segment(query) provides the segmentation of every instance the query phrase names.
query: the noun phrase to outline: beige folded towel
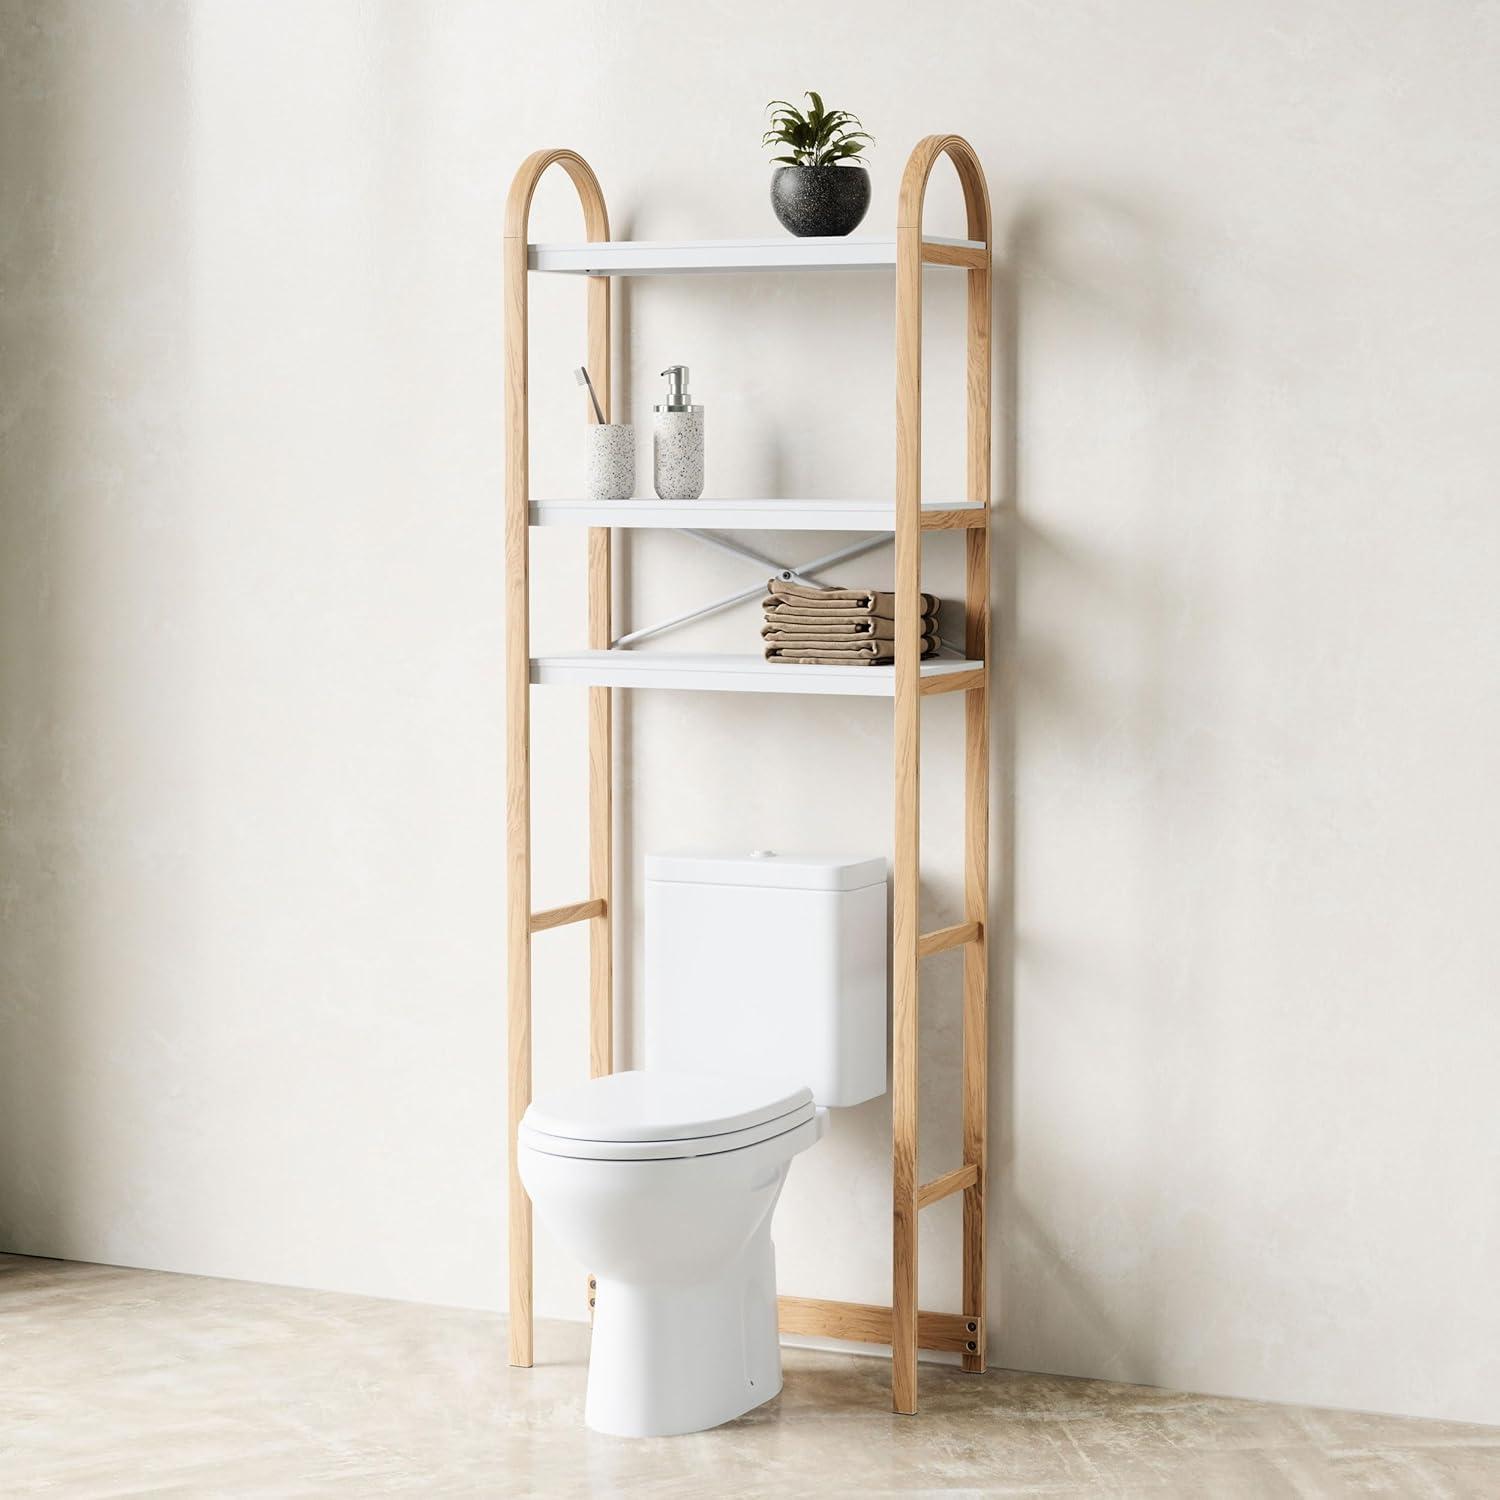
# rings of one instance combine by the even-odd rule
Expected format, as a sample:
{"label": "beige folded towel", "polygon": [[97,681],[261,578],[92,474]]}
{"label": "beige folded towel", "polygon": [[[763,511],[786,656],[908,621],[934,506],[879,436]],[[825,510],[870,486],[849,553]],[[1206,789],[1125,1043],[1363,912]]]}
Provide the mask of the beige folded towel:
{"label": "beige folded towel", "polygon": [[[896,601],[895,593],[863,589],[818,588],[771,578],[763,603],[764,623],[761,631],[767,661],[794,664],[887,665],[895,661]],[[937,655],[939,648],[937,613],[940,601],[933,595],[919,595],[922,612],[920,653],[923,660]]]}
{"label": "beige folded towel", "polygon": [[[806,651],[833,652],[851,655],[868,655],[872,649],[878,655],[894,655],[897,643],[889,639],[868,639],[860,641],[789,635],[763,638],[766,652],[781,651],[799,655]],[[927,655],[938,648],[939,639],[934,633],[921,637],[920,651]]]}
{"label": "beige folded towel", "polygon": [[[779,614],[768,614],[760,632],[765,640],[822,638],[832,640],[877,640],[894,641],[896,637],[896,622],[877,617],[868,617],[860,620],[833,622],[783,619]],[[937,634],[936,616],[925,616],[922,623],[922,634]]]}
{"label": "beige folded towel", "polygon": [[[767,644],[765,655],[768,662],[803,664],[881,665],[894,663],[894,643],[887,641],[867,641],[834,646],[815,639],[811,642]],[[924,637],[921,654],[923,660],[938,654],[937,636]]]}
{"label": "beige folded towel", "polygon": [[[832,653],[810,652],[800,655],[768,653],[766,660],[772,664],[831,665],[846,666],[854,668],[869,666],[893,666],[895,659],[893,655],[849,657]],[[922,659],[928,659],[929,654]]]}
{"label": "beige folded towel", "polygon": [[895,614],[878,615],[869,610],[861,609],[795,610],[773,607],[769,599],[763,615],[768,623],[839,623],[848,624],[877,619],[894,626]]}
{"label": "beige folded towel", "polygon": [[[767,610],[789,608],[800,611],[830,612],[838,618],[860,618],[872,616],[894,619],[896,612],[896,597],[894,593],[859,589],[819,589],[774,578],[768,581],[768,596],[762,603]],[[923,615],[935,613],[940,605],[936,596],[922,594],[920,598]]]}

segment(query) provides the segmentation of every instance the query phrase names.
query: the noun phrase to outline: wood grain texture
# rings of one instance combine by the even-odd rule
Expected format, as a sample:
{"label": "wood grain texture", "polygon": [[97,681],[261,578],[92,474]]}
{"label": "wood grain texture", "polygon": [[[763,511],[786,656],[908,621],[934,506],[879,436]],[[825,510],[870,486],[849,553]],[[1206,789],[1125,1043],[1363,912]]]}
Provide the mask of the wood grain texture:
{"label": "wood grain texture", "polygon": [[924,240],[922,248],[922,256],[924,264],[955,266],[982,269],[988,266],[988,249],[960,246]]}
{"label": "wood grain texture", "polygon": [[[546,150],[527,156],[512,182],[506,204],[503,264],[505,329],[505,505],[504,538],[506,585],[506,834],[508,1229],[509,1264],[508,1311],[509,1360],[512,1365],[529,1366],[533,1363],[532,1304],[532,1213],[517,1167],[517,1129],[531,1098],[531,888],[529,605],[529,445],[527,232],[530,206],[538,179],[553,164],[564,167],[579,194],[588,239],[608,239],[607,212],[596,178],[583,158],[568,150]],[[607,287],[603,304],[607,323]]]}
{"label": "wood grain texture", "polygon": [[[612,689],[596,685],[588,690],[588,779],[589,887],[592,895],[605,903],[590,929],[589,1032],[590,1078],[613,1072],[613,740]],[[606,526],[589,529],[587,547],[588,646],[592,649],[608,649],[612,639],[612,533]],[[611,420],[612,364],[609,278],[592,276],[588,282],[588,346],[590,373],[605,422]],[[590,420],[594,419],[592,403],[588,403]]]}
{"label": "wood grain texture", "polygon": [[961,530],[986,528],[990,523],[990,517],[987,511],[960,510],[933,507],[922,510],[920,525],[922,530]]}
{"label": "wood grain texture", "polygon": [[529,610],[528,566],[529,534],[526,509],[529,463],[527,425],[527,293],[524,240],[506,239],[504,251],[506,328],[505,343],[506,502],[504,529],[506,588],[506,739],[507,1001],[509,1361],[512,1365],[529,1366],[533,1363],[532,1319],[531,1206],[517,1171],[516,1142],[519,1122],[530,1101],[531,1069]]}
{"label": "wood grain texture", "polygon": [[595,918],[604,914],[605,904],[602,899],[594,898],[580,902],[568,904],[533,912],[530,918],[530,932],[535,933]]}
{"label": "wood grain texture", "polygon": [[590,927],[589,1031],[590,1077],[599,1077],[614,1071],[613,1022],[613,821],[612,788],[613,771],[612,688],[594,686],[588,690],[589,738],[589,868],[591,885],[601,906]]}
{"label": "wood grain texture", "polygon": [[[886,1306],[783,1296],[778,1299],[778,1320],[781,1333],[802,1337],[816,1337],[885,1344],[892,1343],[893,1310]],[[923,1349],[965,1353],[971,1344],[977,1347],[982,1340],[982,1323],[971,1315],[918,1311],[916,1321],[918,1346]]]}
{"label": "wood grain texture", "polygon": [[[962,1224],[963,1304],[983,1320],[986,1315],[986,1217],[989,961],[989,792],[990,770],[989,729],[989,597],[990,535],[987,531],[967,533],[967,652],[978,652],[987,663],[984,679],[965,696],[965,910],[980,930],[963,951],[962,1098],[962,1150],[964,1161],[975,1168],[976,1178],[964,1195]],[[982,1341],[976,1351],[964,1353],[963,1369],[981,1374],[987,1366]]]}
{"label": "wood grain texture", "polygon": [[921,243],[919,226],[901,226],[897,232],[897,286],[895,573],[896,619],[894,710],[894,819],[892,981],[893,1009],[892,1032],[892,1406],[898,1414],[916,1412],[918,1214],[917,1210],[919,993],[917,964],[920,840],[921,469]]}
{"label": "wood grain texture", "polygon": [[918,957],[926,957],[959,946],[976,941],[982,932],[983,923],[976,921],[966,921],[922,934],[918,941]]}
{"label": "wood grain texture", "polygon": [[923,697],[927,697],[956,692],[967,692],[982,684],[985,673],[981,667],[971,670],[946,674],[939,676],[925,676],[921,678],[919,691]]}
{"label": "wood grain texture", "polygon": [[978,1178],[974,1164],[965,1164],[933,1179],[919,1188],[917,1196],[918,1209],[924,1208],[973,1185]]}
{"label": "wood grain texture", "polygon": [[[989,526],[965,533],[965,654],[986,664],[982,678],[967,694],[965,704],[965,914],[981,926],[975,941],[965,948],[963,960],[962,1095],[962,1148],[964,1161],[975,1169],[975,1180],[964,1193],[962,1216],[963,1305],[984,1321],[986,1315],[988,1028],[989,986],[989,886],[991,611],[991,534]],[[967,499],[984,503],[989,517],[991,500],[992,360],[992,276],[987,228],[985,264],[967,275],[966,361],[967,373]],[[981,1339],[974,1350],[964,1350],[961,1364],[966,1371],[982,1374],[986,1367],[986,1349]],[[987,188],[975,162],[975,192],[980,196],[986,225],[990,217]]]}
{"label": "wood grain texture", "polygon": [[[927,250],[922,237],[923,205],[931,169],[946,154],[958,173],[965,201],[968,239],[983,241],[983,257],[966,262],[966,466],[968,499],[990,502],[990,295],[991,213],[983,173],[973,149],[960,136],[933,135],[917,143],[902,175],[897,220],[896,726],[895,731],[896,829],[893,869],[893,1408],[900,1413],[916,1410],[917,1116],[919,825],[920,684],[917,669],[918,596],[920,585],[922,263]],[[974,860],[987,861],[988,789],[988,657],[988,528],[966,530],[966,630],[970,657],[987,665],[966,687],[965,918],[980,927],[965,949],[964,1108],[965,1168],[973,1167],[975,1180],[965,1191],[964,1274],[966,1307],[975,1275],[982,1298],[984,1116],[970,1096],[986,1089],[983,958],[987,886],[974,878]],[[983,1367],[983,1338],[962,1350],[966,1368]],[[975,558],[983,556],[983,604],[975,593]]]}

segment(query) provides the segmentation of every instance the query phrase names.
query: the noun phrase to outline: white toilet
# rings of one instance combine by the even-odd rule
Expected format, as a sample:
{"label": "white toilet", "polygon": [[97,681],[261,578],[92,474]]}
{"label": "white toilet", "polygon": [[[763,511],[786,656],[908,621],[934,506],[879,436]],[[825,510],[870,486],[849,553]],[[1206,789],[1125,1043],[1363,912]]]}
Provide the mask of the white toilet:
{"label": "white toilet", "polygon": [[827,1110],[879,1096],[886,1090],[886,862],[757,854],[646,857],[645,1069],[600,1078],[534,1101],[519,1127],[518,1168],[539,1217],[594,1275],[597,1285],[585,1418],[591,1429],[630,1437],[699,1431],[732,1419],[775,1396],[782,1386],[771,1217],[792,1159],[826,1132]]}

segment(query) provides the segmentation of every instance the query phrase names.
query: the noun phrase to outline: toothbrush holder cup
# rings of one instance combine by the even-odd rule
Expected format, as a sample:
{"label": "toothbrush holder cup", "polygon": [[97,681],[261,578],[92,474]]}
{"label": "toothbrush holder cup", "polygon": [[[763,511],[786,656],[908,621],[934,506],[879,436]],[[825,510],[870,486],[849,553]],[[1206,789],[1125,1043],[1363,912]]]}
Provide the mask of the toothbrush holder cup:
{"label": "toothbrush holder cup", "polygon": [[635,437],[633,424],[624,423],[592,424],[585,427],[587,497],[592,500],[624,500],[632,497],[635,485]]}

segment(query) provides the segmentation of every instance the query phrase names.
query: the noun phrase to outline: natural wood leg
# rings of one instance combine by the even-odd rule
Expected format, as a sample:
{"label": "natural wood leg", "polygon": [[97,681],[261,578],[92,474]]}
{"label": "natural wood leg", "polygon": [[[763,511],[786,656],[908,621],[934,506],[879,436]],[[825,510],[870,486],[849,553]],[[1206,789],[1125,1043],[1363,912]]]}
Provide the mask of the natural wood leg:
{"label": "natural wood leg", "polygon": [[921,541],[920,518],[921,440],[921,236],[919,224],[898,226],[897,301],[897,472],[895,529],[896,615],[894,754],[895,806],[892,961],[893,1023],[892,1176],[893,1180],[892,1405],[898,1413],[917,1411],[918,1133],[918,981],[920,826],[920,765]]}
{"label": "natural wood leg", "polygon": [[[532,1091],[529,566],[529,458],[527,246],[530,203],[538,180],[551,164],[562,165],[578,192],[589,240],[609,239],[607,214],[598,183],[587,163],[571,150],[533,152],[517,171],[507,198],[504,245],[505,363],[505,546],[506,600],[507,994],[509,1357],[512,1366],[533,1364],[533,1245],[531,1204],[517,1171],[517,1133]],[[591,1063],[609,1053],[611,1015],[610,978],[609,786],[610,744],[607,690],[601,713],[590,702],[590,899],[604,898],[604,910],[591,919]],[[601,406],[609,411],[609,295],[607,279],[590,277],[588,307],[590,376],[603,391]],[[608,532],[598,561],[590,541],[590,630],[597,614],[609,628]],[[599,838],[598,765],[603,765],[603,842]],[[601,856],[606,870],[601,884],[598,878]]]}
{"label": "natural wood leg", "polygon": [[[987,681],[965,695],[965,777],[966,783],[965,886],[966,908],[972,918],[982,919],[978,939],[965,947],[963,963],[962,1088],[963,1161],[976,1167],[976,1181],[963,1194],[963,1311],[986,1326],[986,1248],[988,929],[989,696]],[[969,654],[985,653],[988,643],[989,533],[967,532],[968,613]],[[987,1367],[983,1345],[977,1351],[963,1353],[963,1369],[978,1373]]]}
{"label": "natural wood leg", "polygon": [[[590,1077],[596,1077],[613,1072],[613,990],[612,779],[612,694],[609,688],[593,687],[588,694],[589,819],[589,894],[604,901],[604,911],[592,921],[590,929]],[[607,649],[613,639],[611,533],[608,528],[591,528],[588,535],[588,643],[591,649]],[[591,277],[588,290],[588,361],[591,380],[606,422],[611,420],[612,375],[609,278]]]}
{"label": "natural wood leg", "polygon": [[[965,698],[965,902],[967,918],[981,922],[979,940],[965,948],[963,971],[963,1018],[962,1133],[964,1162],[976,1167],[976,1182],[964,1192],[962,1230],[963,1256],[963,1309],[986,1329],[986,1224],[989,900],[989,812],[990,528],[966,531],[966,655],[987,662],[984,676]],[[987,244],[984,265],[967,275],[967,498],[989,504],[991,476],[991,271]],[[984,1343],[961,1357],[964,1370],[982,1374],[987,1365]]]}
{"label": "natural wood leg", "polygon": [[531,1099],[531,886],[530,873],[529,564],[527,406],[527,316],[525,240],[506,239],[505,247],[506,335],[506,417],[507,439],[505,535],[506,604],[507,886],[507,1067],[509,1164],[508,1173],[509,1358],[512,1365],[532,1365],[532,1207],[519,1176],[515,1147],[518,1125]]}
{"label": "natural wood leg", "polygon": [[[612,690],[595,686],[588,691],[589,887],[592,896],[603,901],[603,910],[590,924],[589,1057],[590,1077],[596,1078],[613,1072],[613,975],[612,790],[613,768],[612,733]],[[611,531],[607,528],[591,528],[588,534],[588,643],[591,649],[608,649],[613,635]],[[589,368],[595,392],[606,422],[611,420],[611,383],[609,279],[590,278],[588,313]],[[592,1275],[587,1281],[587,1300],[592,1322],[597,1285]]]}

